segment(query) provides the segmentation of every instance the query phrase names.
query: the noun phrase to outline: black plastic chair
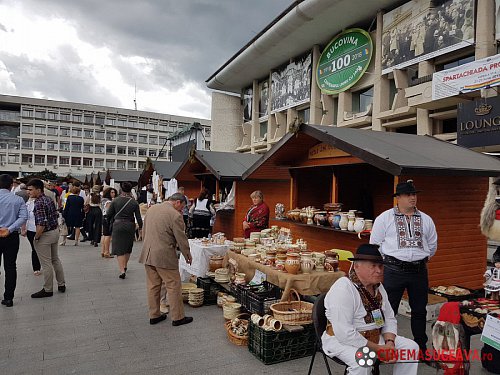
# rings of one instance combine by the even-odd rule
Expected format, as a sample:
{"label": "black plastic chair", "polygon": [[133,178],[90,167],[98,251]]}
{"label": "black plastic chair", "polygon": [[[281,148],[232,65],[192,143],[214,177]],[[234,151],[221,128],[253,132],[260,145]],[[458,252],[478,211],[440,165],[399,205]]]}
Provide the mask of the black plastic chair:
{"label": "black plastic chair", "polygon": [[[329,375],[333,375],[332,374],[328,361],[330,359],[340,365],[345,366],[344,375],[347,374],[348,366],[343,361],[336,357],[330,357],[325,354],[323,350],[322,345],[321,337],[326,329],[328,321],[325,314],[325,310],[324,301],[326,293],[319,296],[315,302],[313,308],[312,316],[315,330],[316,338],[315,349],[312,356],[309,368],[308,375],[311,375],[312,370],[316,354],[317,351],[321,352]],[[379,375],[379,363],[378,360],[372,369],[372,375]]]}

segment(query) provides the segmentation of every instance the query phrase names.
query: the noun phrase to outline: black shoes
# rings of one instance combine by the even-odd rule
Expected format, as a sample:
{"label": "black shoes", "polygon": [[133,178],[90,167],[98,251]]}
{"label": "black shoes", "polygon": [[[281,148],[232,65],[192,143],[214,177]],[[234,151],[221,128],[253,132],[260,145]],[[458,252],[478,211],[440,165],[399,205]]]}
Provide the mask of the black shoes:
{"label": "black shoes", "polygon": [[67,239],[71,240],[75,240],[75,236],[73,235],[69,235],[68,234]]}
{"label": "black shoes", "polygon": [[5,299],[1,301],[1,304],[6,306],[7,307],[12,307],[13,305],[13,300],[5,300]]}
{"label": "black shoes", "polygon": [[31,298],[40,298],[51,297],[53,296],[53,292],[48,292],[43,289],[42,290],[31,295]]}
{"label": "black shoes", "polygon": [[121,273],[119,276],[120,279],[125,279],[126,278],[126,274],[125,273]]}
{"label": "black shoes", "polygon": [[65,293],[66,289],[66,286],[64,285],[60,286],[58,286],[58,291],[62,293]]}
{"label": "black shoes", "polygon": [[150,324],[153,325],[157,324],[165,320],[167,316],[165,315],[167,314],[163,314],[158,317],[150,319]]}
{"label": "black shoes", "polygon": [[174,326],[178,326],[191,323],[193,320],[193,318],[191,317],[185,317],[183,318],[178,320],[172,321],[172,325]]}

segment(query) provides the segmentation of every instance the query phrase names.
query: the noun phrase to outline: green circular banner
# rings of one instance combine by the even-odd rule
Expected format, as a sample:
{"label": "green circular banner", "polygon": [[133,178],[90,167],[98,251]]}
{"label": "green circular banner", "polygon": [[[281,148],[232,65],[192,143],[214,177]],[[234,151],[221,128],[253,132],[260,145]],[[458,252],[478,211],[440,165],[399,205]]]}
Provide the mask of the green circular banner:
{"label": "green circular banner", "polygon": [[372,40],[369,33],[361,29],[349,29],[336,36],[328,45],[321,54],[316,72],[317,83],[322,92],[328,94],[336,94],[345,91],[354,85],[362,76],[370,64],[373,48]]}

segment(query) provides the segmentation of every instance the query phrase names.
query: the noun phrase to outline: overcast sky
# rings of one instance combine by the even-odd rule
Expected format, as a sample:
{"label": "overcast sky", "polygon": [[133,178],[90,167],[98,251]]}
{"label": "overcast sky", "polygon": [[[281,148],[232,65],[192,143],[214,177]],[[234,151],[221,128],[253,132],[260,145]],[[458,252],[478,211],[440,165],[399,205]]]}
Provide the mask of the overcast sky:
{"label": "overcast sky", "polygon": [[134,86],[137,85],[137,105],[140,110],[206,118],[210,118],[210,92],[205,85],[205,80],[280,13],[291,4],[291,0],[59,0],[0,0],[0,94],[5,94],[133,108]]}

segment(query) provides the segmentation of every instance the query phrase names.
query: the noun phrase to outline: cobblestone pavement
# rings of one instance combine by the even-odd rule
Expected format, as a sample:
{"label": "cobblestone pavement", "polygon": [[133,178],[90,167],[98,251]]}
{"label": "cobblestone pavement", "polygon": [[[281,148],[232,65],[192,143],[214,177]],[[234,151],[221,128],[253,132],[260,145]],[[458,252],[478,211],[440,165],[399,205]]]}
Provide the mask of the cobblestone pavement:
{"label": "cobblestone pavement", "polygon": [[[30,298],[30,294],[41,289],[42,276],[34,276],[31,268],[29,243],[22,237],[18,263],[18,283],[13,308],[0,306],[0,374],[176,374],[307,374],[310,357],[268,366],[264,365],[245,348],[235,346],[228,342],[223,325],[222,310],[213,305],[194,309],[186,305],[186,314],[194,317],[194,323],[174,328],[168,320],[152,327],[148,320],[144,268],[137,261],[141,243],[135,244],[126,280],[119,279],[116,259],[103,259],[100,255],[100,248],[91,247],[87,242],[75,247],[72,240],[59,249],[66,276],[67,290],[65,294],[55,292],[53,297],[35,300]],[[313,374],[327,374],[321,357],[316,357]],[[401,316],[400,320],[400,334],[408,336],[409,320]],[[418,374],[435,374],[435,370],[421,364]],[[331,362],[333,374],[343,374],[343,367]],[[478,364],[474,364],[471,374],[486,373]],[[471,344],[473,348],[481,348],[476,336]],[[384,366],[381,373],[390,374],[390,366]],[[0,281],[3,290],[3,269]]]}

